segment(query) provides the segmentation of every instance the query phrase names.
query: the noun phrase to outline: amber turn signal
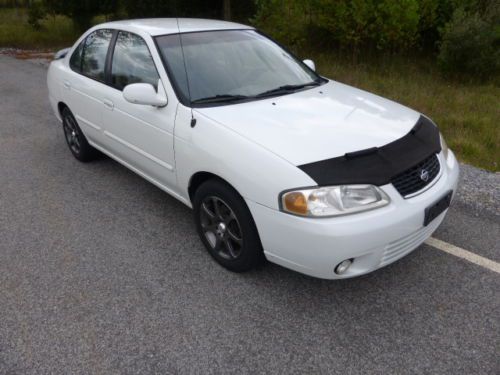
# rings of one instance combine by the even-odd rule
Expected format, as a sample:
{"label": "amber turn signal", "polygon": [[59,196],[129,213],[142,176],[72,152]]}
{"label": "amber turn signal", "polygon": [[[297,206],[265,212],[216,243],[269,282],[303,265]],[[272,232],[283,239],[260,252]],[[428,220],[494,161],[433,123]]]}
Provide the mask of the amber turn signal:
{"label": "amber turn signal", "polygon": [[307,215],[308,211],[307,201],[306,197],[303,193],[299,192],[292,192],[286,193],[283,197],[283,206],[286,211],[300,215]]}

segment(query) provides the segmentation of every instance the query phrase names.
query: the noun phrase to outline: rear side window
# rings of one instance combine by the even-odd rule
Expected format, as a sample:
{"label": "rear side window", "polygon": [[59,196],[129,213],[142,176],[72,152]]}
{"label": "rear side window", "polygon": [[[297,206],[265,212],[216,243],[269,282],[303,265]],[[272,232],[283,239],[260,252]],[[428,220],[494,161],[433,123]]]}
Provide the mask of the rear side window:
{"label": "rear side window", "polygon": [[117,37],[116,43],[113,55],[111,70],[111,84],[117,89],[122,90],[126,86],[133,83],[148,83],[152,85],[157,89],[157,85],[159,78],[157,71],[148,47],[145,41],[140,37],[132,33],[120,31]]}
{"label": "rear side window", "polygon": [[81,68],[81,73],[91,78],[104,82],[105,78],[105,67],[107,51],[113,34],[111,30],[101,29],[89,34],[85,40],[83,46]]}

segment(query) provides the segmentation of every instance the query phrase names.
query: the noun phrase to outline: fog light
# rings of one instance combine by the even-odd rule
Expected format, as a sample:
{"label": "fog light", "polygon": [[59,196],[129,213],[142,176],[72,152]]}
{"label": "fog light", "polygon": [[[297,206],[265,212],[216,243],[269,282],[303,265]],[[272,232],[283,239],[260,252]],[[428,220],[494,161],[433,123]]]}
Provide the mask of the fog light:
{"label": "fog light", "polygon": [[335,273],[339,275],[344,274],[352,264],[352,260],[351,259],[347,259],[338,264],[335,268]]}

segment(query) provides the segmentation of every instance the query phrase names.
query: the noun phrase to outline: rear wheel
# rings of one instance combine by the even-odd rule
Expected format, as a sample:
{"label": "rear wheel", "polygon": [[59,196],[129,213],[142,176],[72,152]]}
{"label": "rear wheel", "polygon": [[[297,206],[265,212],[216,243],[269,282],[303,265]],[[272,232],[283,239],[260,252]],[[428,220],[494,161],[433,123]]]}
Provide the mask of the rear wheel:
{"label": "rear wheel", "polygon": [[209,252],[216,261],[229,270],[236,272],[242,272],[250,270],[262,262],[264,258],[261,244],[255,224],[249,210],[241,196],[232,188],[220,180],[212,179],[202,184],[195,193],[193,201],[195,221],[200,238]]}
{"label": "rear wheel", "polygon": [[98,153],[97,150],[90,145],[84,135],[69,108],[65,107],[61,112],[63,123],[63,128],[66,141],[71,152],[76,159],[83,162],[88,162],[95,159]]}

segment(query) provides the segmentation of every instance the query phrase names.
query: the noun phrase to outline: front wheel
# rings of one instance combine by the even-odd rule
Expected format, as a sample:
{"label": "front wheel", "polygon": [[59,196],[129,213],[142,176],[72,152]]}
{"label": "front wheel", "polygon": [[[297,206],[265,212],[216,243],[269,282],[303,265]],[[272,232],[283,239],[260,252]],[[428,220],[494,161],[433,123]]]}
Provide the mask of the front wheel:
{"label": "front wheel", "polygon": [[250,212],[241,196],[232,188],[220,180],[212,179],[202,184],[197,190],[193,200],[195,221],[200,238],[208,251],[217,262],[226,268],[234,272],[242,272],[250,270],[262,262],[264,258],[261,244],[257,229]]}

